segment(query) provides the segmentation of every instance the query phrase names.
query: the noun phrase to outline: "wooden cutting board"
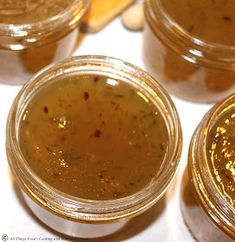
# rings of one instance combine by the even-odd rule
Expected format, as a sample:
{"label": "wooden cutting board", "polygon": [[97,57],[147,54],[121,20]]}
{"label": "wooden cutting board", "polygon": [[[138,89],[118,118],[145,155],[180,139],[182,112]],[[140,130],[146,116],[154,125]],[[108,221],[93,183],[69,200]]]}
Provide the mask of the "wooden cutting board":
{"label": "wooden cutting board", "polygon": [[100,30],[114,18],[117,16],[125,9],[130,5],[136,1],[134,0],[91,0],[90,8],[87,14],[84,19],[84,21],[82,25],[82,30],[88,32],[97,32]]}

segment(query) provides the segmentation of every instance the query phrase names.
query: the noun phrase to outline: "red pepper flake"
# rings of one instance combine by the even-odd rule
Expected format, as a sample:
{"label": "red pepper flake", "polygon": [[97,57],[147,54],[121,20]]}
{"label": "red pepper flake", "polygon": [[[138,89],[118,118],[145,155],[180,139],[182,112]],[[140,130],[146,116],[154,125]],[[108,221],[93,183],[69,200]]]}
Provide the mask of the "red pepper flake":
{"label": "red pepper flake", "polygon": [[232,20],[230,16],[224,16],[222,17],[224,21],[231,21]]}
{"label": "red pepper flake", "polygon": [[101,137],[101,132],[98,128],[94,133],[94,137],[98,138]]}
{"label": "red pepper flake", "polygon": [[84,100],[88,100],[89,98],[89,93],[88,92],[84,92]]}
{"label": "red pepper flake", "polygon": [[47,146],[45,147],[47,151],[52,153],[54,151],[49,147]]}
{"label": "red pepper flake", "polygon": [[96,77],[95,75],[94,80],[95,83],[99,81],[100,79],[97,75]]}
{"label": "red pepper flake", "polygon": [[104,178],[105,177],[101,174],[98,174],[99,179],[100,178]]}
{"label": "red pepper flake", "polygon": [[44,113],[48,114],[49,110],[48,112],[48,107],[46,106],[44,106],[43,111],[44,109]]}

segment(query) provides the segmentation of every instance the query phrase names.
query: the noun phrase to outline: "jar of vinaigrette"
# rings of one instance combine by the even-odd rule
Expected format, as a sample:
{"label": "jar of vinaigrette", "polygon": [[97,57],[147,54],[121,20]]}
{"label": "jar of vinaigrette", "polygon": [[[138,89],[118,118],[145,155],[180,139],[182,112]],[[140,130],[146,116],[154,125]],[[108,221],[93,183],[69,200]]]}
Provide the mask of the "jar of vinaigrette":
{"label": "jar of vinaigrette", "polygon": [[0,1],[0,62],[1,66],[0,71],[0,83],[11,84],[20,84],[44,67],[54,62],[62,59],[71,56],[73,51],[76,46],[78,38],[78,27],[88,7],[89,0],[40,0],[36,1],[32,0],[17,0],[13,1]]}
{"label": "jar of vinaigrette", "polygon": [[214,102],[224,98],[235,91],[235,70],[234,66],[235,60],[235,36],[234,32],[235,24],[235,5],[234,1],[229,1],[209,0],[205,1],[177,0],[146,0],[144,6],[145,20],[146,18],[143,39],[143,60],[148,71],[161,82],[168,91],[174,95],[190,101],[203,102]]}
{"label": "jar of vinaigrette", "polygon": [[55,230],[70,236],[86,238],[98,237],[110,234],[122,228],[126,222],[154,205],[166,191],[176,172],[179,162],[182,146],[182,138],[180,122],[174,105],[169,96],[156,80],[139,68],[123,61],[109,57],[101,56],[78,56],[48,67],[37,74],[27,82],[19,93],[14,102],[8,117],[6,146],[9,163],[17,183],[24,195],[26,202],[36,216],[47,225]]}
{"label": "jar of vinaigrette", "polygon": [[183,180],[182,187],[182,193],[181,206],[185,222],[194,237],[197,241],[204,242],[217,242],[221,241],[226,242],[231,242],[235,240],[235,175],[234,171],[235,163],[235,96],[234,94],[212,108],[203,119],[196,130],[191,142],[188,158],[188,167]]}

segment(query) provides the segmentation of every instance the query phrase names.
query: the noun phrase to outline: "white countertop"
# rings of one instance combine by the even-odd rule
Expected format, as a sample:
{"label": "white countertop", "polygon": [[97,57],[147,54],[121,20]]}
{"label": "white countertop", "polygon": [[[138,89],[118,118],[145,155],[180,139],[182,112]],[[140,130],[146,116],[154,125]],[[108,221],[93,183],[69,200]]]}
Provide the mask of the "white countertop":
{"label": "white countertop", "polygon": [[[187,153],[190,140],[195,129],[204,115],[210,107],[209,105],[195,104],[173,98],[180,116],[183,130],[184,142],[181,164],[176,177],[166,195],[152,208],[138,217],[133,219],[127,226],[118,233],[107,238],[95,239],[89,241],[95,242],[99,241],[104,242],[108,241],[149,242],[155,241],[160,242],[192,242],[194,241],[184,224],[180,209],[179,187],[183,171],[187,161]],[[21,86],[13,86],[2,84],[0,79],[0,105],[1,109],[0,126],[0,145],[1,149],[0,156],[0,221],[0,242],[2,239],[2,235],[7,235],[9,241],[70,241],[49,229],[38,221],[25,206],[13,181],[7,161],[5,149],[5,128],[7,116],[12,102]],[[141,56],[142,32],[129,32],[122,26],[119,17],[103,30],[97,34],[86,35],[74,55],[95,54],[108,55],[122,59],[144,68]],[[84,241],[79,239],[76,241]]]}

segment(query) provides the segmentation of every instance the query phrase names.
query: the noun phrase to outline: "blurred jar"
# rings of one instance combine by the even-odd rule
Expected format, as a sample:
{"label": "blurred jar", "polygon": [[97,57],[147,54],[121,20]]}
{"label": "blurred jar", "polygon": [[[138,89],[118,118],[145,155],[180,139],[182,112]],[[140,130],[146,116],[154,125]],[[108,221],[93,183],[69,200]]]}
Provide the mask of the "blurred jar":
{"label": "blurred jar", "polygon": [[0,83],[13,84],[19,84],[27,80],[33,74],[52,62],[60,60],[71,55],[76,45],[78,37],[78,27],[84,14],[88,8],[89,0],[40,0],[36,1],[30,0],[18,0],[14,1],[4,1],[0,3]]}
{"label": "blurred jar", "polygon": [[[131,218],[143,212],[155,204],[164,194],[176,173],[182,148],[182,138],[180,122],[173,103],[168,95],[154,79],[142,70],[132,65],[122,61],[108,57],[96,56],[81,56],[64,61],[45,69],[29,80],[19,93],[14,102],[8,117],[7,134],[6,146],[9,163],[17,183],[23,192],[26,202],[39,219],[52,228],[62,233],[72,236],[89,238],[102,236],[110,234],[118,230]],[[66,77],[88,75],[95,75],[93,74],[106,76],[108,78],[115,78],[120,82],[125,83],[138,92],[145,94],[163,116],[167,130],[169,142],[162,162],[160,171],[156,168],[150,182],[138,191],[133,194],[120,198],[108,200],[90,200],[69,195],[52,187],[48,184],[32,170],[29,164],[21,151],[19,140],[19,128],[25,108],[38,92],[48,91],[44,88],[49,84]],[[156,160],[160,159],[156,155]]]}
{"label": "blurred jar", "polygon": [[234,32],[235,24],[234,20],[235,16],[235,5],[233,1],[228,1],[224,2],[218,1],[200,1],[178,0],[169,1],[165,0],[146,0],[144,6],[144,10],[146,21],[144,32],[143,49],[143,60],[148,71],[153,75],[174,95],[191,101],[204,102],[214,102],[222,99],[235,91],[235,70],[234,66],[235,60],[235,37]]}
{"label": "blurred jar", "polygon": [[198,127],[192,139],[188,157],[188,166],[183,179],[182,186],[182,192],[181,207],[185,222],[194,237],[197,241],[204,242],[231,242],[235,240],[235,192],[234,188],[235,180],[234,168],[235,164],[235,96],[234,94],[211,109],[206,115]]}

